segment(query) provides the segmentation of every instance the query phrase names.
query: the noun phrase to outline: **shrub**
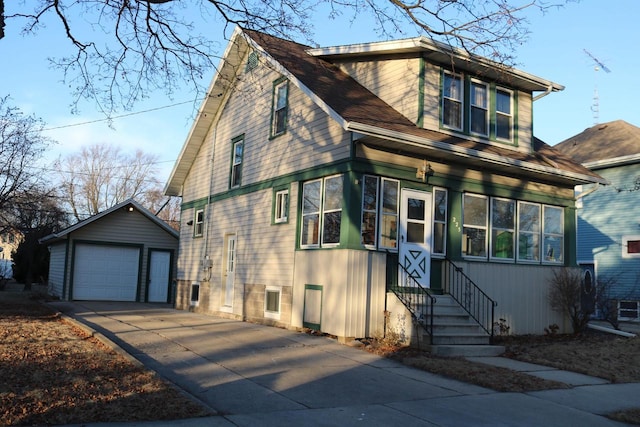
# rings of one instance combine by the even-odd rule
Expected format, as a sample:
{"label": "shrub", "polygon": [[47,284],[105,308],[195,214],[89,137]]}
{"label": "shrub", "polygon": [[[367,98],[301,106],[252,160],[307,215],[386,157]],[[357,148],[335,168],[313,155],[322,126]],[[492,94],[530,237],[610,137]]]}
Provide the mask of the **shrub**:
{"label": "shrub", "polygon": [[564,267],[553,271],[553,275],[549,282],[550,287],[548,297],[548,301],[552,309],[565,315],[570,318],[572,324],[573,334],[580,334],[586,327],[593,311],[588,309],[584,310],[581,304],[582,281],[583,279],[581,269]]}

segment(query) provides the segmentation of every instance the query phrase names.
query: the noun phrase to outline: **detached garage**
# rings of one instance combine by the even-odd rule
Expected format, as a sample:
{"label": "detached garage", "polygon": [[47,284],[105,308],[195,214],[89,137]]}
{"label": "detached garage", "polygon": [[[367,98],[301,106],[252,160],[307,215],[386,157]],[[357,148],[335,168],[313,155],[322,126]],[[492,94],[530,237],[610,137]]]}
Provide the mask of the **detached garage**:
{"label": "detached garage", "polygon": [[43,238],[40,243],[48,246],[51,255],[49,270],[49,293],[65,300],[172,302],[172,282],[178,243],[178,232],[133,200],[128,200],[105,211],[66,229]]}

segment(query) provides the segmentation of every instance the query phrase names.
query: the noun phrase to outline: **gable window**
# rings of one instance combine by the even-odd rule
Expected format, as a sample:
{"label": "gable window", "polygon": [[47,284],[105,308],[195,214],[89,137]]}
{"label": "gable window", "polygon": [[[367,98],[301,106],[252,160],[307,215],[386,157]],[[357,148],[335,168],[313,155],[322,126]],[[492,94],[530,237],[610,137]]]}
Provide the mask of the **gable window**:
{"label": "gable window", "polygon": [[243,136],[232,139],[232,143],[233,144],[232,151],[232,161],[230,183],[230,188],[234,188],[239,187],[241,183],[242,173],[243,152],[244,148],[244,137]]}
{"label": "gable window", "polygon": [[491,258],[499,259],[512,260],[515,258],[514,246],[515,230],[515,201],[506,199],[491,198]]}
{"label": "gable window", "polygon": [[563,240],[564,232],[563,209],[558,207],[548,206],[544,205],[543,208],[543,242],[545,254],[544,261],[549,262],[559,263],[563,262],[563,257],[564,249]]}
{"label": "gable window", "polygon": [[274,223],[285,223],[288,221],[289,199],[289,189],[281,190],[275,193],[274,210]]}
{"label": "gable window", "polygon": [[488,120],[489,116],[488,111],[488,96],[489,92],[487,84],[477,81],[472,81],[470,87],[470,131],[472,133],[484,136],[488,136]]}
{"label": "gable window", "polygon": [[445,72],[443,81],[442,120],[444,126],[458,130],[462,130],[463,110],[462,106],[463,100],[463,93],[462,76]]}
{"label": "gable window", "polygon": [[487,239],[488,198],[485,196],[465,194],[463,198],[463,252],[466,256],[473,257],[486,257]]}
{"label": "gable window", "polygon": [[300,245],[304,247],[334,246],[340,243],[341,220],[342,216],[343,182],[343,175],[339,175],[311,181],[303,183],[302,221]]}
{"label": "gable window", "polygon": [[284,133],[286,130],[286,126],[288,107],[288,81],[283,80],[275,83],[273,91],[272,121],[271,126],[271,136],[274,137]]}
{"label": "gable window", "polygon": [[194,237],[199,237],[203,236],[204,214],[204,210],[202,209],[198,209],[200,210],[196,210],[195,214],[194,223]]}
{"label": "gable window", "polygon": [[496,90],[496,130],[495,128],[496,138],[509,141],[513,139],[512,132],[513,134],[513,129],[512,92],[498,87]]}
{"label": "gable window", "polygon": [[635,235],[633,236],[623,236],[622,241],[622,258],[640,258],[640,235]]}
{"label": "gable window", "polygon": [[446,252],[446,241],[448,193],[446,189],[434,188],[433,191],[433,234],[432,255],[444,255]]}

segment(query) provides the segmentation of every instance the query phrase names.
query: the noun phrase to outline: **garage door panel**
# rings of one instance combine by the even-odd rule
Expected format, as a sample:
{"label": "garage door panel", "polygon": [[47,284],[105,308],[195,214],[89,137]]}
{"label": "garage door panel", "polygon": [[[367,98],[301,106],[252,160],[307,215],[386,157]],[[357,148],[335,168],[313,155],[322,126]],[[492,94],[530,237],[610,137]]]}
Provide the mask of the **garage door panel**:
{"label": "garage door panel", "polygon": [[73,288],[73,299],[80,300],[101,300],[124,301],[135,301],[138,279],[140,249],[133,247],[78,244],[75,251]]}

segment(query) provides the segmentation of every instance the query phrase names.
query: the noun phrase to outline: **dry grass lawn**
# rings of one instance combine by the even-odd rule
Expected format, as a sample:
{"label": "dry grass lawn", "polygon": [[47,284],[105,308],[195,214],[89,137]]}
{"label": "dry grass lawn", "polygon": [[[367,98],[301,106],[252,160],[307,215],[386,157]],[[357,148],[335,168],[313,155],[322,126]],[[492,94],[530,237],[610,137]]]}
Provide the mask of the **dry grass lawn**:
{"label": "dry grass lawn", "polygon": [[[208,411],[147,370],[132,362],[61,318],[46,306],[30,298],[28,293],[0,292],[0,405],[0,425],[39,425],[118,421],[169,420],[209,415]],[[597,333],[589,333],[582,336],[526,337],[510,337],[504,340],[508,357],[574,371],[607,379],[613,382],[640,382],[640,338],[628,339]],[[366,349],[428,371],[500,391],[517,392],[569,387],[567,385],[504,369],[470,362],[464,359],[435,357],[430,354],[373,340]],[[640,408],[611,416],[621,421],[640,424]]]}

